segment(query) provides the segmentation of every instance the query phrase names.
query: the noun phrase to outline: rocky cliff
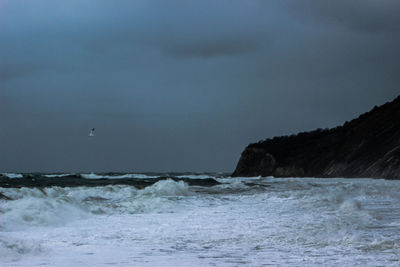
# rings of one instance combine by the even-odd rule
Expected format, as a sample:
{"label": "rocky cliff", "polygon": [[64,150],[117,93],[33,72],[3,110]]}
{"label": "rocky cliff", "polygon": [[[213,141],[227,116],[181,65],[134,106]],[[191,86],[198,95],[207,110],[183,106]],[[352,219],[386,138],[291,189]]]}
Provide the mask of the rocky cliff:
{"label": "rocky cliff", "polygon": [[290,136],[277,137],[251,144],[244,150],[232,176],[265,176],[288,177],[368,177],[377,178],[400,179],[400,96],[393,101],[377,107],[353,120],[335,128],[324,130],[320,129],[309,132],[305,132]]}

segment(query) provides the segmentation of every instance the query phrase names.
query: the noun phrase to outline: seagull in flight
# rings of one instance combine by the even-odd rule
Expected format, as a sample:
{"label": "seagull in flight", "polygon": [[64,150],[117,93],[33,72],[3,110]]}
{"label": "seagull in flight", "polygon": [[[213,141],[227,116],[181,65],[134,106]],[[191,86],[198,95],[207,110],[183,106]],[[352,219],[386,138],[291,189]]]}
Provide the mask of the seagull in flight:
{"label": "seagull in flight", "polygon": [[93,137],[94,135],[95,128],[93,128],[90,130],[89,137]]}

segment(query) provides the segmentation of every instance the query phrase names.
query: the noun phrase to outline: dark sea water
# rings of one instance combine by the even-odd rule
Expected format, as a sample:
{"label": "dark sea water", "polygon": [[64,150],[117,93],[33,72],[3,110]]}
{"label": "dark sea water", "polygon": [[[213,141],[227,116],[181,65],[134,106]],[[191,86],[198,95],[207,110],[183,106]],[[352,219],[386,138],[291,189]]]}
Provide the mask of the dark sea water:
{"label": "dark sea water", "polygon": [[400,181],[372,179],[264,178],[232,178],[220,173],[195,174],[191,173],[157,173],[137,174],[131,173],[93,174],[11,174],[0,175],[0,266],[233,266],[400,266]]}

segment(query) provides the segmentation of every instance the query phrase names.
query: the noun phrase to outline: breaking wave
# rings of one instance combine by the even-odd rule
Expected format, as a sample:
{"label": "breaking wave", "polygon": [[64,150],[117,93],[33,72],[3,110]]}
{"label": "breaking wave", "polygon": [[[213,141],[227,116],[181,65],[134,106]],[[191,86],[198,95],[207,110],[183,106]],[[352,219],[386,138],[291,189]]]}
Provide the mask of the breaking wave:
{"label": "breaking wave", "polygon": [[[107,253],[96,252],[100,248],[117,253],[126,265],[143,265],[150,256],[162,259],[168,255],[176,259],[180,256],[186,257],[188,265],[257,265],[261,262],[274,262],[280,265],[297,265],[306,258],[308,265],[342,265],[397,266],[400,249],[400,181],[362,179],[260,178],[233,178],[192,175],[185,174],[180,177],[142,180],[137,178],[139,186],[123,184],[107,184],[103,186],[55,186],[10,188],[0,187],[0,242],[1,256],[9,263],[21,266],[29,265],[29,257],[33,255],[49,265],[57,265],[56,261],[45,255],[62,255],[74,248],[91,253],[104,265]],[[131,179],[130,174],[120,174],[118,179]],[[94,177],[82,179],[89,183],[98,178]],[[76,263],[85,263],[86,256],[82,256]],[[139,256],[134,261],[131,257],[132,253]],[[66,174],[60,180],[72,176]],[[193,263],[194,258],[202,260]],[[56,177],[46,177],[51,180]]]}
{"label": "breaking wave", "polygon": [[2,173],[2,175],[11,179],[18,178],[22,178],[23,176],[22,174],[16,173]]}
{"label": "breaking wave", "polygon": [[0,189],[1,193],[12,199],[7,201],[2,201],[0,211],[2,222],[0,226],[2,230],[13,229],[20,229],[27,226],[57,226],[62,225],[73,220],[86,218],[91,214],[105,214],[126,213],[130,214],[137,213],[170,211],[172,206],[168,198],[172,196],[188,196],[194,193],[189,190],[188,185],[182,181],[174,181],[169,179],[159,181],[152,185],[141,190],[137,189],[133,186],[119,185],[112,185],[101,187],[79,187],[71,188],[67,187],[29,188],[18,188]]}

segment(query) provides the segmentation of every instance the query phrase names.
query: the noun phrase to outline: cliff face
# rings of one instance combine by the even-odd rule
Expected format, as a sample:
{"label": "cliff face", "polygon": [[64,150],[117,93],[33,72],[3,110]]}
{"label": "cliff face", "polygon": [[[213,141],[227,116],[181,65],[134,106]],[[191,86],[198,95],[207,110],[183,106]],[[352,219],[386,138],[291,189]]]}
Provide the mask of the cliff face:
{"label": "cliff face", "polygon": [[333,129],[322,130],[300,133],[296,135],[277,137],[249,145],[243,152],[235,170],[232,176],[241,176],[245,177],[254,176],[301,177],[364,177],[396,179],[400,179],[400,96],[393,101],[377,107],[353,120]]}

